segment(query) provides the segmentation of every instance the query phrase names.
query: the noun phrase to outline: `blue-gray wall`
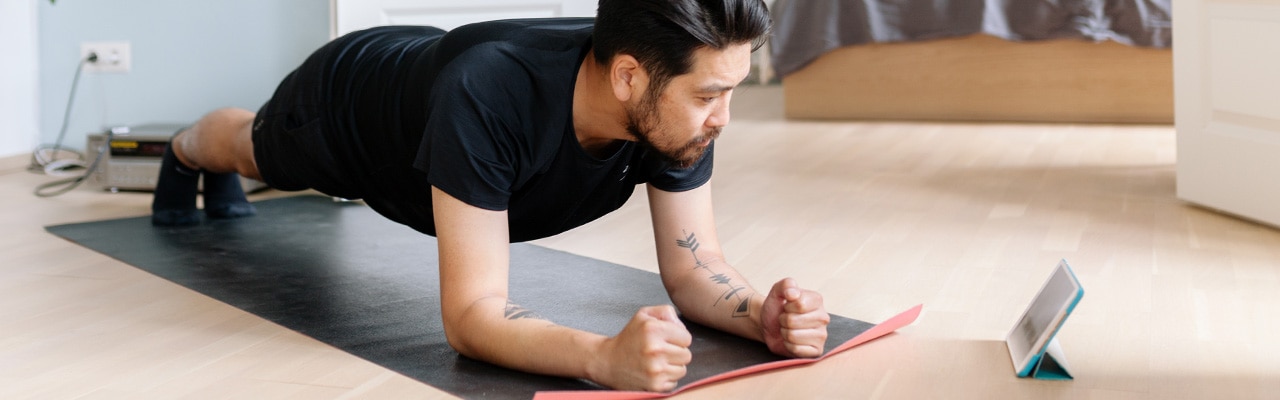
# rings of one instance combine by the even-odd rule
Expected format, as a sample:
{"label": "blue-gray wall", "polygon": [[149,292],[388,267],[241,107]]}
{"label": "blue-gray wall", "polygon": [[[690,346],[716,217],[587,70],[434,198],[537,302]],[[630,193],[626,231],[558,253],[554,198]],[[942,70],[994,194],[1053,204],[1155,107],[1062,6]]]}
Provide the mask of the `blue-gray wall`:
{"label": "blue-gray wall", "polygon": [[130,73],[84,73],[81,77],[63,145],[82,150],[87,133],[99,131],[105,126],[132,125],[154,122],[189,123],[218,107],[240,107],[256,111],[284,77],[313,50],[329,40],[329,2],[324,0],[58,0],[55,6],[44,0],[38,0],[40,143],[52,144],[57,139],[83,42],[130,41],[133,63]]}

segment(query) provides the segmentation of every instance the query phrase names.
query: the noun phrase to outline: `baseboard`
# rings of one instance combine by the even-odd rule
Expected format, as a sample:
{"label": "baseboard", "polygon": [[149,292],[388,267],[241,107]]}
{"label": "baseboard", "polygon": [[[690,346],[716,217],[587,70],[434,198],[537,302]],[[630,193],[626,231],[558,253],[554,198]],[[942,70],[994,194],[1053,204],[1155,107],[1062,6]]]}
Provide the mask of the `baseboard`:
{"label": "baseboard", "polygon": [[31,154],[19,154],[10,156],[0,157],[0,173],[6,173],[16,171],[25,171],[30,164],[31,158]]}

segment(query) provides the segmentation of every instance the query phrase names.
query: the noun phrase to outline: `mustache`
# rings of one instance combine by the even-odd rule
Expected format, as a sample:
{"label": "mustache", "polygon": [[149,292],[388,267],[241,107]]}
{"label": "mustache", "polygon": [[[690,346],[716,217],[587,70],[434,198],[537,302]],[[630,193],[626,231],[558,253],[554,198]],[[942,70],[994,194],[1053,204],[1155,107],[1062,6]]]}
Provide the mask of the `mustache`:
{"label": "mustache", "polygon": [[699,142],[705,139],[716,140],[720,135],[722,131],[723,127],[717,127],[706,130],[703,135],[697,138],[693,142]]}

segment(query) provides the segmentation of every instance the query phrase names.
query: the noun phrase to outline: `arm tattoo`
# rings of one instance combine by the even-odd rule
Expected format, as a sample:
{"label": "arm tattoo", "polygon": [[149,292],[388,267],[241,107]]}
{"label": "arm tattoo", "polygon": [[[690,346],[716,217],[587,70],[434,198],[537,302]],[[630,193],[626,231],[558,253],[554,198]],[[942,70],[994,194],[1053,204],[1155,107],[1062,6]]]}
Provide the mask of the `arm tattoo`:
{"label": "arm tattoo", "polygon": [[539,319],[544,319],[540,315],[517,304],[508,299],[506,302],[504,313],[504,317],[509,320],[513,320],[526,318]]}
{"label": "arm tattoo", "polygon": [[705,262],[698,258],[697,251],[700,246],[694,233],[688,233],[684,239],[676,239],[677,246],[689,249],[695,261],[694,269],[704,269],[709,276],[709,279],[726,288],[722,295],[717,297],[716,301],[713,306],[717,304],[722,300],[726,300],[735,299],[738,303],[733,312],[732,317],[739,318],[749,316],[749,306],[752,295],[749,293],[744,295],[739,293],[747,287],[734,284],[731,278],[723,274],[716,273],[709,268],[711,262]]}

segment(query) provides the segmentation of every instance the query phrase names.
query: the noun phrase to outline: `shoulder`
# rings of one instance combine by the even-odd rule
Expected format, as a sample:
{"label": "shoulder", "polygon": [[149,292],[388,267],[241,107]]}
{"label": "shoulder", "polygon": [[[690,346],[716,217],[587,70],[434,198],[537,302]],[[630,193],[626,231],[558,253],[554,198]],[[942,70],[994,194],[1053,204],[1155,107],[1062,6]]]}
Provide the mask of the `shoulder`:
{"label": "shoulder", "polygon": [[435,51],[435,57],[438,61],[448,63],[457,58],[488,57],[510,59],[535,58],[552,54],[573,52],[581,48],[590,41],[593,24],[593,19],[574,18],[576,19],[532,19],[491,21],[464,25],[446,33],[441,38]]}
{"label": "shoulder", "polygon": [[592,19],[536,19],[493,21],[462,26],[446,34],[436,50],[435,63],[439,71],[430,95],[432,110],[438,107],[464,107],[498,113],[500,119],[516,123],[523,128],[544,129],[558,123],[551,120],[571,111],[573,87],[579,66],[589,50]]}
{"label": "shoulder", "polygon": [[594,18],[546,18],[544,19],[511,19],[481,22],[459,26],[445,34],[444,40],[464,43],[469,42],[506,41],[525,43],[532,43],[545,42],[552,45],[561,40],[573,40],[585,35],[589,36],[594,26]]}
{"label": "shoulder", "polygon": [[571,82],[590,42],[593,19],[574,18],[570,19],[536,19],[491,21],[461,26],[445,34],[435,50],[435,62],[440,69],[440,78],[437,83],[466,85],[468,90],[487,89],[499,91],[498,95],[528,98],[532,89],[550,89],[559,87],[561,82]]}

